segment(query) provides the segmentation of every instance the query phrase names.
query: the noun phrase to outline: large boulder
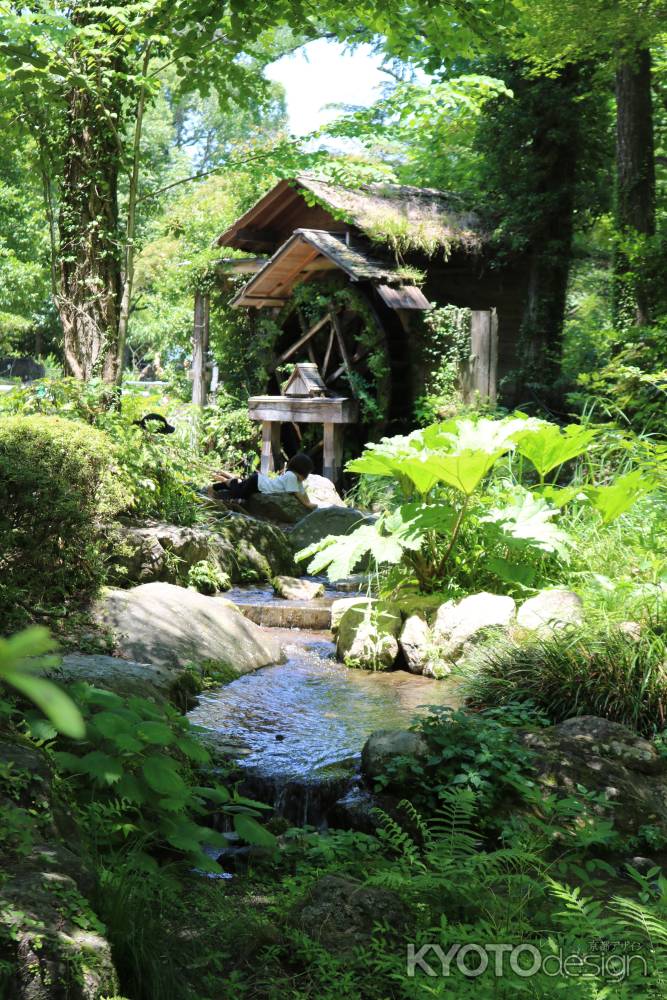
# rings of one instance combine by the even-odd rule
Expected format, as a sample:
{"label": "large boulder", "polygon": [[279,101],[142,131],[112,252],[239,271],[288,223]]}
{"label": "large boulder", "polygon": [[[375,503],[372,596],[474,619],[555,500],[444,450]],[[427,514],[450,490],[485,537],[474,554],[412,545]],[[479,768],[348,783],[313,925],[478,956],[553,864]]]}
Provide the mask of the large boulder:
{"label": "large boulder", "polygon": [[0,881],[0,937],[3,942],[3,957],[9,960],[11,970],[2,977],[6,992],[2,995],[19,1000],[94,1000],[118,994],[118,983],[109,943],[104,936],[104,931],[86,898],[94,889],[94,877],[78,853],[79,833],[66,802],[60,799],[51,763],[43,751],[16,738],[1,738],[0,743],[0,767],[21,780],[8,782],[0,792],[0,808],[4,825],[2,877]]}
{"label": "large boulder", "polygon": [[289,539],[292,548],[295,553],[329,536],[339,536],[348,534],[364,524],[373,524],[377,517],[368,515],[357,509],[338,506],[332,506],[313,511],[300,519],[290,533]]}
{"label": "large boulder", "polygon": [[85,682],[95,687],[110,690],[125,698],[134,697],[148,698],[158,702],[171,701],[180,708],[189,703],[198,690],[197,679],[191,670],[185,666],[169,666],[135,662],[116,657],[98,654],[70,654],[63,657],[58,665],[46,668],[45,674],[55,681],[67,685],[78,682]]}
{"label": "large boulder", "polygon": [[306,508],[293,494],[286,493],[274,494],[254,493],[245,503],[248,512],[252,517],[282,525],[293,525],[303,518]]}
{"label": "large boulder", "polygon": [[277,596],[288,600],[297,601],[310,601],[324,596],[325,590],[324,585],[311,580],[303,579],[282,575],[274,578],[273,583],[274,590]]}
{"label": "large boulder", "polygon": [[[305,511],[303,504],[292,494],[268,494],[256,493],[245,502],[247,510],[252,516],[281,524],[290,525],[295,524],[303,519]],[[325,477],[312,474],[305,481],[305,491],[309,501],[319,508],[339,507],[344,508],[345,504],[331,481]]]}
{"label": "large boulder", "polygon": [[138,663],[149,663],[177,670],[191,664],[198,668],[211,666],[237,676],[284,659],[278,640],[244,617],[236,607],[224,598],[204,596],[195,591],[165,583],[150,583],[128,590],[107,590],[93,607],[93,614],[99,623],[111,630],[121,656]]}
{"label": "large boulder", "polygon": [[535,596],[525,601],[518,609],[516,621],[519,626],[526,629],[540,631],[549,631],[560,626],[570,624],[579,624],[583,619],[583,607],[581,599],[578,595],[571,591],[563,589],[542,590]]}
{"label": "large boulder", "polygon": [[321,877],[292,908],[291,919],[298,929],[317,941],[328,951],[336,955],[351,954],[355,949],[370,945],[375,925],[381,923],[390,928],[389,933],[398,938],[405,933],[408,916],[405,903],[400,896],[392,891],[378,886],[366,885],[346,875],[329,874]]}
{"label": "large boulder", "polygon": [[370,785],[383,773],[388,763],[398,757],[411,757],[418,758],[425,757],[428,752],[427,744],[421,736],[413,731],[400,729],[385,729],[373,731],[362,748],[361,765],[362,776]]}
{"label": "large boulder", "polygon": [[523,733],[522,740],[535,756],[536,779],[547,794],[559,793],[565,796],[577,797],[577,790],[582,787],[602,797],[602,801],[588,805],[591,812],[613,820],[618,830],[623,834],[636,835],[642,826],[655,825],[667,836],[667,758],[659,754],[654,744],[623,725],[593,716],[580,716],[535,732]]}
{"label": "large boulder", "polygon": [[401,626],[400,616],[389,607],[378,602],[372,602],[364,606],[354,606],[349,608],[339,621],[337,635],[337,656],[348,666],[371,670],[381,670],[390,669],[395,663],[399,653],[398,638]]}
{"label": "large boulder", "polygon": [[483,592],[468,596],[457,602],[448,602],[439,608],[436,615],[433,632],[435,642],[443,657],[455,660],[461,657],[472,643],[486,635],[489,629],[506,628],[513,619],[515,612],[515,601],[510,597]]}
{"label": "large boulder", "polygon": [[187,583],[189,571],[198,563],[207,562],[232,582],[251,582],[271,579],[275,574],[294,572],[293,554],[286,536],[277,526],[229,511],[215,521],[213,527],[184,527],[161,522],[143,522],[113,526],[109,531],[110,546],[112,551],[112,570],[118,582],[127,584],[156,582]]}

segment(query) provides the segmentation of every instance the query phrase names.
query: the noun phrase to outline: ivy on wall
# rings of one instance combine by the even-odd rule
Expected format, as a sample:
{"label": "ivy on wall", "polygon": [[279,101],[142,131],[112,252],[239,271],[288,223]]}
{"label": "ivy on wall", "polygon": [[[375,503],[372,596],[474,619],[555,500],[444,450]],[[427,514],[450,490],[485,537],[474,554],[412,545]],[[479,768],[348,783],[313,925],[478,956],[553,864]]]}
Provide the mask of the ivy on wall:
{"label": "ivy on wall", "polygon": [[415,401],[415,417],[422,426],[450,416],[462,409],[462,369],[470,359],[471,325],[472,310],[466,307],[450,305],[436,306],[424,314],[423,321],[422,346],[423,365],[426,375],[423,394]]}

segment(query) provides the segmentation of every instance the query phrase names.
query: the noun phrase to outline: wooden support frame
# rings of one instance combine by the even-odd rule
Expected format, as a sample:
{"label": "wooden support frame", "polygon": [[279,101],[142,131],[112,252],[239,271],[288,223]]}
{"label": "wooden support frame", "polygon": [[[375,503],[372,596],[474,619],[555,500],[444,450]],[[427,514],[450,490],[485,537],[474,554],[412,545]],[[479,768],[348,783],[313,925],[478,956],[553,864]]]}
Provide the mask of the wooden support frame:
{"label": "wooden support frame", "polygon": [[281,423],[277,421],[262,421],[262,437],[260,471],[262,474],[266,475],[275,470],[278,466],[280,462],[280,433]]}
{"label": "wooden support frame", "polygon": [[324,423],[323,454],[323,475],[335,484],[339,481],[343,457],[343,425],[332,423]]}

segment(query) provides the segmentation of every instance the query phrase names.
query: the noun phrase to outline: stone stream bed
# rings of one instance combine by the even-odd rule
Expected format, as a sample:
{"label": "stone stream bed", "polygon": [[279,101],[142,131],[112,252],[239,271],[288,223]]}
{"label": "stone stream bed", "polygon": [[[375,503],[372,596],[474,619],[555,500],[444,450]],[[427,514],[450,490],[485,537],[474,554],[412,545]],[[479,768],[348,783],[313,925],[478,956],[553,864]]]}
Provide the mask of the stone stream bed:
{"label": "stone stream bed", "polygon": [[[354,825],[345,814],[359,793],[359,768],[362,746],[373,731],[388,728],[407,728],[413,718],[433,705],[459,705],[456,680],[439,681],[401,671],[373,672],[349,668],[336,661],[331,632],[289,628],[266,629],[280,638],[287,661],[257,670],[201,696],[198,706],[188,715],[191,721],[209,731],[208,738],[217,752],[236,762],[242,774],[241,791],[272,805],[276,813],[293,823],[321,826],[333,821],[338,825]],[[274,603],[269,592],[252,588],[239,597],[237,591],[228,595],[240,604],[267,605]],[[333,595],[327,594],[321,601],[328,605]]]}

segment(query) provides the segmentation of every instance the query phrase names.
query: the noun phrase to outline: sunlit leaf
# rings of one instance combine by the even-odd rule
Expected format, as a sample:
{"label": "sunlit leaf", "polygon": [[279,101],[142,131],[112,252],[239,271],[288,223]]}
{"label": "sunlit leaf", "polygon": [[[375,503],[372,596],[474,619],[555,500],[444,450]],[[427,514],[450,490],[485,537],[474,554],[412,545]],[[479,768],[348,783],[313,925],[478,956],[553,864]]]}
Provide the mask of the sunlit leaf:
{"label": "sunlit leaf", "polygon": [[599,431],[593,428],[586,428],[577,424],[568,425],[562,430],[554,424],[543,422],[538,426],[526,429],[517,434],[517,452],[533,464],[541,479],[554,469],[568,461],[584,453]]}
{"label": "sunlit leaf", "polygon": [[655,481],[643,474],[639,469],[618,478],[611,485],[588,489],[593,505],[602,515],[602,524],[607,524],[629,510],[639,498],[653,491],[656,487]]}

